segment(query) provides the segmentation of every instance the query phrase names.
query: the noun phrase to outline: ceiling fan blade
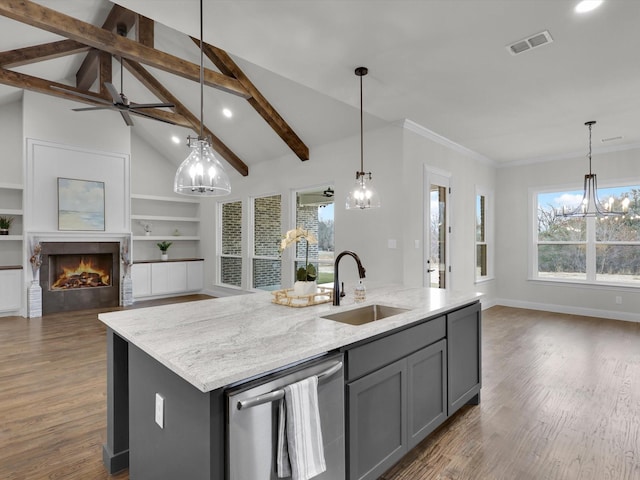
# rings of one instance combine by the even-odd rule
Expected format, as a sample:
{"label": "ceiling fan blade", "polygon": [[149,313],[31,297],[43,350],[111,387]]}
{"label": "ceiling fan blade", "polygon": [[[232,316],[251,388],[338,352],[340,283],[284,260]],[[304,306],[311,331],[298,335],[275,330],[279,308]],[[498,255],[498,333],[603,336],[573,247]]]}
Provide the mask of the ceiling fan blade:
{"label": "ceiling fan blade", "polygon": [[128,112],[124,111],[120,111],[120,113],[125,122],[128,126],[134,126],[134,123],[130,116]]}
{"label": "ceiling fan blade", "polygon": [[172,125],[176,125],[176,123],[171,121],[145,113],[141,111],[135,110],[130,110],[129,113],[140,116],[148,118],[154,120],[166,123]]}
{"label": "ceiling fan blade", "polygon": [[97,103],[102,103],[106,105],[111,105],[111,103],[103,99],[72,90],[52,85],[51,88],[55,90],[61,91],[75,96],[83,98],[88,99]]}
{"label": "ceiling fan blade", "polygon": [[113,100],[113,103],[123,103],[120,94],[114,86],[114,85],[109,82],[104,82],[104,84],[106,88],[110,94]]}
{"label": "ceiling fan blade", "polygon": [[88,107],[72,109],[74,111],[84,111],[103,110],[113,110],[112,106],[109,103],[109,105],[93,107]]}
{"label": "ceiling fan blade", "polygon": [[175,106],[174,104],[168,103],[150,103],[146,104],[130,103],[129,108],[132,109],[156,108],[174,108]]}

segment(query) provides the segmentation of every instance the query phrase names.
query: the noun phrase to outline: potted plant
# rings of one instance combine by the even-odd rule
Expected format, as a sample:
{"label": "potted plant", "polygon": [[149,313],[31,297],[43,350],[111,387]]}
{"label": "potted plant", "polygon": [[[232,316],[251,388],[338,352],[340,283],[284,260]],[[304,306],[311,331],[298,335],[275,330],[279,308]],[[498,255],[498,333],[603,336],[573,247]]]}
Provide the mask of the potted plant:
{"label": "potted plant", "polygon": [[318,243],[316,237],[310,232],[300,227],[289,231],[284,235],[280,245],[281,252],[289,246],[298,242],[304,239],[306,241],[305,260],[305,264],[296,270],[296,281],[294,284],[294,294],[299,295],[309,295],[315,293],[317,285],[316,280],[317,274],[315,266],[308,261],[309,251],[309,245]]}
{"label": "potted plant", "polygon": [[14,217],[4,216],[0,216],[0,235],[9,235],[9,230],[14,219]]}
{"label": "potted plant", "polygon": [[161,252],[161,260],[166,261],[168,260],[168,255],[167,251],[172,244],[172,242],[162,241],[164,242],[157,243],[157,245]]}

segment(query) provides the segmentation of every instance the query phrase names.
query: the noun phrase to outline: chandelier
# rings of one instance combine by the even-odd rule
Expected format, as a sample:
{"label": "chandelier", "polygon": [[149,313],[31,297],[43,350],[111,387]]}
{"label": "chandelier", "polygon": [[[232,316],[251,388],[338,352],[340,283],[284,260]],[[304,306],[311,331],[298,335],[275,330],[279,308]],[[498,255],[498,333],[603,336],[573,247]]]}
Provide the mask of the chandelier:
{"label": "chandelier", "polygon": [[174,181],[174,191],[181,194],[195,196],[221,196],[229,194],[231,190],[229,178],[222,165],[214,153],[209,140],[204,137],[204,92],[203,23],[203,1],[200,0],[200,130],[198,138],[189,136],[187,144],[191,149],[191,153],[181,164],[176,173]]}
{"label": "chandelier", "polygon": [[623,216],[628,212],[630,201],[628,197],[623,199],[621,203],[622,210],[618,211],[614,210],[614,204],[615,200],[612,196],[605,202],[601,202],[598,196],[597,176],[592,171],[592,128],[596,121],[589,121],[585,123],[589,130],[589,150],[587,155],[589,162],[589,173],[584,175],[583,198],[579,205],[574,209],[567,209],[565,205],[558,214],[564,217],[608,217]]}

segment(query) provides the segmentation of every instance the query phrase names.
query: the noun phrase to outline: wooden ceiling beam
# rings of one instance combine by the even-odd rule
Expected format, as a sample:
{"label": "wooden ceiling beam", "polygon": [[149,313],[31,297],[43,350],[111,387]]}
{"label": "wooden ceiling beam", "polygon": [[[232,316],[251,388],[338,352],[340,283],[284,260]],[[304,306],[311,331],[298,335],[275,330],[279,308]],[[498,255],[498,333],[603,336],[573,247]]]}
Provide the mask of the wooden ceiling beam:
{"label": "wooden ceiling beam", "polygon": [[[85,91],[63,84],[20,73],[2,68],[0,68],[0,84],[6,85],[43,94],[45,94],[72,101],[85,103],[90,105],[103,106],[104,98],[93,92]],[[191,123],[186,120],[183,116],[172,112],[168,112],[158,109],[147,109],[145,112],[172,122],[180,126],[187,128],[191,128]],[[93,102],[91,100],[78,97],[67,91],[76,91],[85,95],[94,96],[97,101]],[[56,87],[65,90],[60,90],[51,87]]]}
{"label": "wooden ceiling beam", "polygon": [[89,90],[97,78],[100,66],[99,50],[95,49],[91,49],[84,58],[83,62],[76,73],[76,88],[83,90]]}
{"label": "wooden ceiling beam", "polygon": [[137,17],[137,41],[143,45],[148,46],[146,47],[154,48],[154,21],[151,19],[138,14]]}
{"label": "wooden ceiling beam", "polygon": [[[199,135],[200,127],[200,120],[183,104],[139,63],[126,60],[124,63],[125,68],[139,81],[156,96],[165,102],[171,103],[175,105],[174,109],[176,113],[184,117],[190,123],[190,127]],[[248,166],[229,148],[205,126],[203,128],[205,135],[211,139],[212,147],[218,153],[236,170],[243,176],[247,176],[249,172]]]}
{"label": "wooden ceiling beam", "polygon": [[[38,4],[27,0],[7,0],[0,3],[0,15],[45,30],[110,53],[119,56],[195,81],[200,81],[200,66],[172,55],[159,51],[113,33]],[[244,98],[251,96],[237,79],[209,70],[204,71],[204,80],[207,85]]]}
{"label": "wooden ceiling beam", "polygon": [[[105,76],[105,72],[102,70],[106,65],[104,62],[104,57],[99,54],[97,48],[86,55],[82,64],[76,74],[76,87],[83,90],[89,90],[98,79]],[[117,34],[118,28],[124,28],[127,32],[135,25],[136,17],[135,13],[118,5],[114,5],[110,11],[101,28]],[[104,80],[100,79],[99,89],[101,93],[110,97],[106,91],[103,82]],[[108,68],[111,70],[111,61],[109,60]],[[111,76],[111,72],[109,72],[109,83]]]}
{"label": "wooden ceiling beam", "polygon": [[110,99],[112,97],[106,88],[105,82],[112,83],[112,56],[108,52],[100,51],[99,54],[99,65],[98,69],[99,73],[99,79],[100,95]]}
{"label": "wooden ceiling beam", "polygon": [[30,64],[46,60],[54,59],[70,55],[89,51],[90,47],[82,43],[71,40],[63,40],[2,52],[0,52],[0,66],[4,68],[12,68]]}
{"label": "wooden ceiling beam", "polygon": [[[244,73],[241,69],[225,51],[209,44],[205,42],[203,48],[203,52],[216,66],[223,74],[237,79],[250,95],[247,100],[251,105],[301,160],[305,161],[309,159],[309,149],[306,145],[281,116]],[[191,37],[195,44],[200,48],[200,41],[193,37]]]}

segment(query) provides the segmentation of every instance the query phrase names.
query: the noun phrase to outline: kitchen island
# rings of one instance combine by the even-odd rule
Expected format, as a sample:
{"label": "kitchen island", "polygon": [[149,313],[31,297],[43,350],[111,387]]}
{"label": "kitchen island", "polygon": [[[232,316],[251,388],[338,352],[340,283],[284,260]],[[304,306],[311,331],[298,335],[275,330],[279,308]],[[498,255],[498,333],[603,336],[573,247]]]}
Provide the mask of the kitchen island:
{"label": "kitchen island", "polygon": [[[271,293],[260,293],[101,314],[98,318],[108,326],[108,438],[104,450],[105,465],[111,473],[129,466],[129,434],[144,438],[150,449],[158,452],[158,461],[180,466],[182,477],[197,478],[186,473],[191,468],[201,478],[216,480],[224,478],[224,389],[328,352],[345,351],[433,319],[445,318],[446,314],[477,303],[481,295],[474,293],[451,293],[444,290],[385,285],[377,288],[369,288],[365,305],[375,303],[408,310],[379,321],[356,326],[325,319],[325,315],[350,310],[360,306],[348,301],[337,307],[327,304],[303,308],[291,308],[271,303]],[[154,403],[153,392],[176,391],[175,398],[162,398],[163,415],[167,423],[180,423],[180,430],[171,437],[154,422]],[[463,400],[479,399],[479,326],[478,322],[478,378],[473,390],[465,391]],[[136,471],[145,470],[139,464]]]}

